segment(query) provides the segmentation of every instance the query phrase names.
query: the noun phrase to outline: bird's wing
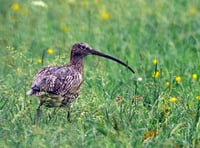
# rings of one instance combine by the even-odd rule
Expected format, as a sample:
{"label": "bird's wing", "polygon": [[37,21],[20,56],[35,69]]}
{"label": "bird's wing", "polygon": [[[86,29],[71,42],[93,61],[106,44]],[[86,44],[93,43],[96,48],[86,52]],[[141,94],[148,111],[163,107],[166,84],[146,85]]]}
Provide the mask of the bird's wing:
{"label": "bird's wing", "polygon": [[38,92],[42,92],[59,95],[71,94],[74,90],[78,88],[81,83],[82,79],[81,74],[75,70],[71,67],[61,66],[52,66],[50,67],[46,67],[40,70],[36,75],[33,81],[32,88],[33,91]]}

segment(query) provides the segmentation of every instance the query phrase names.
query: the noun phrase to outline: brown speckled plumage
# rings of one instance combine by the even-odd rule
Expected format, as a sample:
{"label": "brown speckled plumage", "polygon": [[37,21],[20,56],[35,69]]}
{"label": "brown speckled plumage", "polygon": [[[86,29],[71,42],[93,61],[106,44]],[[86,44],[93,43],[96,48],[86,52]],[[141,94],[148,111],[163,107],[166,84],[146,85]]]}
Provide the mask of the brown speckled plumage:
{"label": "brown speckled plumage", "polygon": [[[104,57],[110,59],[119,63],[127,67],[130,71],[134,72],[128,65],[121,61],[115,58],[97,51],[96,51],[84,43],[78,43],[74,44],[71,50],[70,63],[69,65],[59,66],[50,66],[42,68],[35,76],[32,84],[32,88],[26,93],[29,95],[34,95],[38,97],[40,101],[40,103],[38,109],[39,110],[42,105],[43,105],[47,107],[55,107],[70,106],[71,102],[78,97],[78,96],[80,92],[80,87],[82,83],[82,74],[84,65],[83,63],[83,59],[86,55],[91,54]],[[37,117],[39,113],[37,113],[36,116]],[[69,111],[68,113],[68,118],[69,116]]]}

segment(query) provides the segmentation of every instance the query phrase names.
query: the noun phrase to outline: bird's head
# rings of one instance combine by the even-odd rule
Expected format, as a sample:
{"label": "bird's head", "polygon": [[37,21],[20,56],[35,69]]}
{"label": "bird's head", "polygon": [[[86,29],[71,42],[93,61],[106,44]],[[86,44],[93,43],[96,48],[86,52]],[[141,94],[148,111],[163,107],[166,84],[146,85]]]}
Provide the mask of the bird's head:
{"label": "bird's head", "polygon": [[85,57],[85,56],[90,54],[103,57],[114,61],[123,65],[129,69],[133,74],[134,72],[134,70],[124,62],[116,58],[111,56],[95,50],[91,48],[88,44],[80,42],[79,43],[75,43],[72,47],[71,52],[71,60],[79,58],[81,58]]}
{"label": "bird's head", "polygon": [[92,49],[89,45],[85,43],[80,42],[75,44],[72,46],[71,52],[71,56],[73,57],[77,56],[75,57],[81,56],[79,57],[83,57],[89,54],[90,54],[90,53]]}

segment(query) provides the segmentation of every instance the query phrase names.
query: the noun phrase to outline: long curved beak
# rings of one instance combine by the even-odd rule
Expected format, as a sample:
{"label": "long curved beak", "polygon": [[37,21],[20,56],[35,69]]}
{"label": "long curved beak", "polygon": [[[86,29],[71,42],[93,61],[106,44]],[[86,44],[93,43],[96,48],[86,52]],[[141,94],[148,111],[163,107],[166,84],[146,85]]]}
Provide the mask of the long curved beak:
{"label": "long curved beak", "polygon": [[116,62],[121,64],[122,65],[126,67],[133,73],[135,73],[133,69],[124,62],[116,58],[106,54],[100,52],[93,49],[88,49],[88,53],[94,55],[100,56],[105,58],[110,59]]}

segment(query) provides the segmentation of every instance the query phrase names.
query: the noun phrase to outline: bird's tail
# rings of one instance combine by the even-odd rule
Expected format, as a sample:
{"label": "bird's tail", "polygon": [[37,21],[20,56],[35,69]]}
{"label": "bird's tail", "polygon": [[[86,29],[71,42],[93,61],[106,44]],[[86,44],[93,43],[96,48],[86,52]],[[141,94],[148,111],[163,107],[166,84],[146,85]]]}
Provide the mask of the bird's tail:
{"label": "bird's tail", "polygon": [[29,92],[28,90],[26,94],[29,95],[33,95],[34,94],[34,90],[30,89]]}

